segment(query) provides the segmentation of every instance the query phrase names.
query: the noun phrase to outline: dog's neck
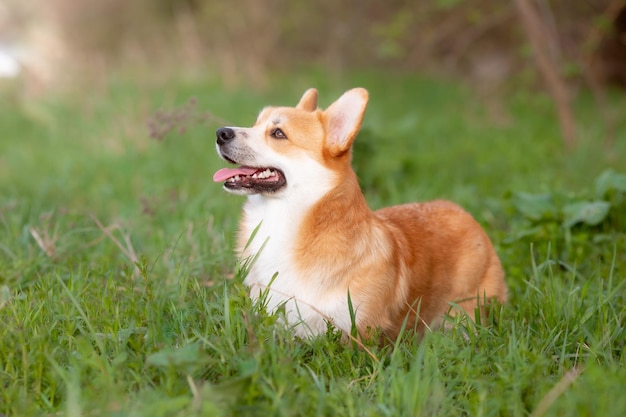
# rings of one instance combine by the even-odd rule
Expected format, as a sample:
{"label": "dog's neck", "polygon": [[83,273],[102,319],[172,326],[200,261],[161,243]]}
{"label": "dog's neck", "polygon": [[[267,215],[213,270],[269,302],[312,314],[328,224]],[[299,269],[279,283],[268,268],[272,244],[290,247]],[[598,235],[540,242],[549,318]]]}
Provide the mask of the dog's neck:
{"label": "dog's neck", "polygon": [[[288,189],[281,193],[268,195],[258,194],[250,195],[244,205],[244,215],[241,221],[238,244],[240,253],[244,258],[258,253],[262,246],[272,246],[277,251],[284,253],[295,245],[294,239],[304,217],[315,205],[337,186],[334,182],[326,176],[316,178],[312,177],[297,183],[289,184]],[[253,240],[249,242],[250,237],[256,229],[256,234]],[[264,248],[265,255],[270,250]]]}
{"label": "dog's neck", "polygon": [[[244,216],[241,223],[239,242],[239,252],[244,257],[254,255],[263,248],[262,256],[274,257],[279,251],[284,259],[290,251],[296,255],[300,252],[317,249],[322,257],[325,248],[330,249],[323,243],[330,235],[342,242],[340,249],[349,248],[351,239],[364,227],[369,227],[372,214],[359,187],[356,175],[351,169],[343,177],[341,182],[322,184],[318,182],[309,184],[301,184],[283,195],[271,196],[255,195],[249,196],[244,206]],[[250,237],[256,228],[255,238],[249,242]]]}
{"label": "dog's neck", "polygon": [[307,234],[317,234],[338,229],[350,229],[359,225],[362,221],[370,218],[372,214],[359,187],[358,180],[355,173],[351,170],[347,175],[343,176],[342,181],[338,184],[315,203],[308,212],[304,221],[307,223],[302,225],[301,233]]}
{"label": "dog's neck", "polygon": [[[341,259],[348,259],[361,250],[357,248],[369,240],[364,237],[370,235],[377,226],[377,220],[367,204],[358,184],[358,179],[352,170],[348,175],[344,176],[344,180],[317,202],[308,212],[301,222],[296,240],[294,250],[297,258],[315,263],[325,258],[331,265],[335,259],[338,264],[345,264]],[[308,269],[309,265],[303,261],[302,266]]]}

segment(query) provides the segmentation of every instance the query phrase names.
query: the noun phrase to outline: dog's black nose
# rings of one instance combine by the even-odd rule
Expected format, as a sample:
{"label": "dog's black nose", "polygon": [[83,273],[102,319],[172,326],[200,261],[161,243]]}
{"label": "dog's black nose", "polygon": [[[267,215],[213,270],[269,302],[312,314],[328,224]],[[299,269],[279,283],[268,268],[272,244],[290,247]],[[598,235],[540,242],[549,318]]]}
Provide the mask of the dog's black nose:
{"label": "dog's black nose", "polygon": [[226,128],[221,128],[216,131],[217,141],[218,145],[222,145],[233,139],[235,136],[235,132],[233,129],[225,127]]}

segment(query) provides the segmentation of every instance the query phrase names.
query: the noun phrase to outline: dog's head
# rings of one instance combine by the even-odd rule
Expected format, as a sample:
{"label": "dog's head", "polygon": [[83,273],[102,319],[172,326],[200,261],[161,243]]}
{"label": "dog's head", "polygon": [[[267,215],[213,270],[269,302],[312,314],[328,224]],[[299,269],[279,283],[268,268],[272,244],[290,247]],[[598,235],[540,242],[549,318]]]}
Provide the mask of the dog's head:
{"label": "dog's head", "polygon": [[283,107],[267,107],[261,111],[254,126],[249,128],[235,127],[224,127],[217,130],[217,152],[223,159],[240,167],[232,169],[227,168],[219,170],[213,177],[214,181],[224,183],[225,190],[238,194],[282,195],[287,189],[311,191],[331,186],[339,178],[338,171],[350,168],[350,148],[360,128],[368,99],[368,92],[360,87],[346,92],[324,111],[317,108],[317,90],[311,89],[306,91],[295,108]]}

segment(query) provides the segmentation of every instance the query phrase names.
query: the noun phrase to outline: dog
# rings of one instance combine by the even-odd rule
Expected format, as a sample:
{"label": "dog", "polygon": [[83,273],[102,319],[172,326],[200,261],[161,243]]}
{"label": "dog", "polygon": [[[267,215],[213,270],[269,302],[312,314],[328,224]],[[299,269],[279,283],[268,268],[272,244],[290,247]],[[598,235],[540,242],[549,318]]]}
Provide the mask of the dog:
{"label": "dog", "polygon": [[424,330],[439,326],[447,314],[466,313],[473,321],[477,308],[483,309],[488,300],[507,301],[507,288],[501,263],[488,236],[472,216],[454,203],[442,200],[393,206],[376,211],[368,207],[351,164],[351,147],[360,129],[369,98],[368,90],[357,88],[347,91],[324,111],[317,107],[318,91],[308,89],[295,107],[265,107],[252,127],[224,127],[217,130],[217,152],[222,159],[240,167],[219,169],[212,179],[230,193],[246,196],[236,247],[240,259],[249,259],[249,268],[244,281],[253,300],[263,299],[269,312],[284,306],[285,319],[292,326],[296,336],[309,337],[325,333],[329,323],[347,335],[355,328],[364,339],[377,332],[394,341],[403,328],[411,328],[423,334]]}

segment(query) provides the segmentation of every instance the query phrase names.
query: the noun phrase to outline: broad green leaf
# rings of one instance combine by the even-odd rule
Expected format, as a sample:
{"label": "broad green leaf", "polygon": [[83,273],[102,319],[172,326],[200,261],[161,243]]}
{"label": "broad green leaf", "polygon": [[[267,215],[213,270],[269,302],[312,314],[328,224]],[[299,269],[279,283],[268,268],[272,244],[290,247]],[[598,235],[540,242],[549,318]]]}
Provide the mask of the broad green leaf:
{"label": "broad green leaf", "polygon": [[513,203],[516,209],[523,215],[529,219],[534,220],[545,220],[554,219],[558,212],[556,205],[555,205],[551,194],[547,193],[543,194],[532,194],[520,192],[514,194]]}
{"label": "broad green leaf", "polygon": [[618,173],[611,169],[607,169],[596,179],[595,186],[596,194],[597,198],[604,198],[611,191],[626,192],[626,174]]}
{"label": "broad green leaf", "polygon": [[598,201],[588,202],[582,201],[567,205],[563,208],[564,220],[564,227],[569,228],[578,223],[584,223],[588,225],[593,226],[600,224],[605,219],[609,212],[611,205],[610,203],[603,201]]}

